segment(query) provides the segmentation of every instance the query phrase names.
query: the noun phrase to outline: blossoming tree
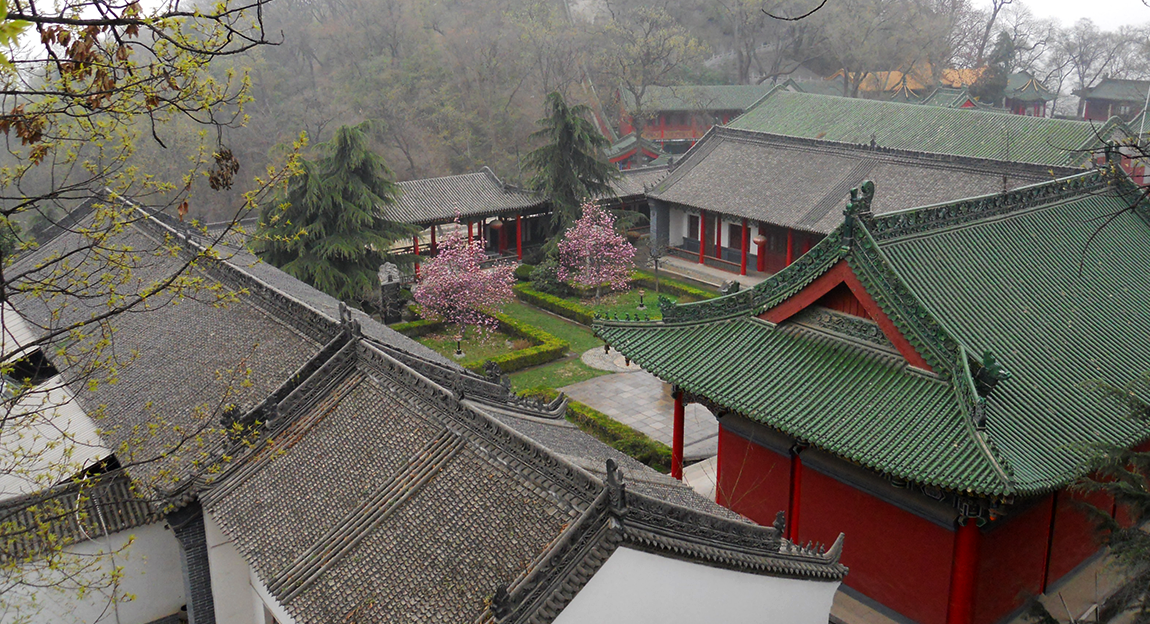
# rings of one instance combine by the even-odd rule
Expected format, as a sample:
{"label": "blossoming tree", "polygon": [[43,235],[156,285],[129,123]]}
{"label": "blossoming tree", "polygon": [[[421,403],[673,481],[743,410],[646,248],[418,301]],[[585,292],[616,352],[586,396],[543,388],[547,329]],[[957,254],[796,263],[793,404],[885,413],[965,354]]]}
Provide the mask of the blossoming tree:
{"label": "blossoming tree", "polygon": [[565,232],[563,240],[559,244],[559,278],[586,287],[594,286],[597,300],[604,283],[614,290],[627,289],[636,250],[624,237],[615,230],[615,217],[595,204],[588,202],[582,206],[582,216]]}
{"label": "blossoming tree", "polygon": [[461,343],[466,327],[474,327],[485,333],[497,329],[498,321],[493,317],[512,296],[512,285],[514,281],[513,266],[501,265],[485,269],[480,266],[487,257],[479,241],[468,242],[458,231],[449,235],[439,246],[439,253],[425,264],[421,281],[413,293],[415,301],[424,308],[424,317],[441,320],[456,327],[457,357],[462,355]]}

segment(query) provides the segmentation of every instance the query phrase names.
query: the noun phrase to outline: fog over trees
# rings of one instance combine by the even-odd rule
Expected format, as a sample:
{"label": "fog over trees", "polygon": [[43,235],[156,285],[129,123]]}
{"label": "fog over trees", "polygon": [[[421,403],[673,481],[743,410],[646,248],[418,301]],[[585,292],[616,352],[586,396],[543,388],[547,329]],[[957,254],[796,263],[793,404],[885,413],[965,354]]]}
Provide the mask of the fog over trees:
{"label": "fog over trees", "polygon": [[[373,120],[372,145],[400,180],[468,172],[487,165],[508,182],[525,184],[529,176],[523,157],[537,146],[530,138],[550,92],[560,92],[572,105],[583,103],[614,128],[624,107],[639,120],[648,115],[646,96],[651,87],[681,84],[769,84],[793,77],[845,75],[844,95],[859,96],[862,83],[877,72],[901,71],[937,82],[945,68],[977,68],[987,65],[997,50],[1003,71],[1029,71],[1059,95],[1052,114],[1074,115],[1075,91],[1107,77],[1150,77],[1149,33],[1145,24],[1107,33],[1088,20],[1062,25],[1035,17],[1020,0],[996,0],[980,10],[969,0],[832,0],[809,18],[792,22],[770,17],[802,15],[818,4],[812,0],[385,0],[274,0],[263,10],[267,32],[278,45],[258,48],[212,65],[221,78],[232,69],[250,68],[252,82],[245,126],[224,128],[208,141],[230,149],[241,168],[231,189],[210,190],[206,175],[192,180],[189,215],[207,221],[224,218],[241,205],[252,178],[278,159],[303,132],[312,146],[330,140],[336,127]],[[179,181],[201,143],[196,126],[178,117],[155,128],[139,127],[136,157],[151,172]],[[1131,25],[1150,20],[1150,10],[1130,16]]]}

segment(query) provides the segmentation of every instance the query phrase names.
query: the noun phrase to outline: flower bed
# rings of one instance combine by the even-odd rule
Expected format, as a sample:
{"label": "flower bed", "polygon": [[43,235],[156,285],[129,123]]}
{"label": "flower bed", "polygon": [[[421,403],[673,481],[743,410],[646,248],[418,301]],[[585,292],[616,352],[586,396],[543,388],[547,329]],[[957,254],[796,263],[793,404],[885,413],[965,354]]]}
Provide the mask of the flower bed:
{"label": "flower bed", "polygon": [[594,317],[593,311],[583,306],[556,296],[534,290],[527,284],[517,284],[513,288],[516,297],[529,304],[559,315],[585,325],[590,325]]}
{"label": "flower bed", "polygon": [[[512,372],[550,362],[565,356],[569,349],[569,343],[546,332],[503,314],[496,314],[500,331],[510,336],[524,339],[533,343],[531,346],[493,357],[475,358],[463,361],[461,365],[469,370],[482,373],[487,360],[495,362],[506,373]],[[411,322],[395,324],[390,327],[402,334],[413,338],[427,336],[444,328],[444,322],[436,320],[419,320]]]}

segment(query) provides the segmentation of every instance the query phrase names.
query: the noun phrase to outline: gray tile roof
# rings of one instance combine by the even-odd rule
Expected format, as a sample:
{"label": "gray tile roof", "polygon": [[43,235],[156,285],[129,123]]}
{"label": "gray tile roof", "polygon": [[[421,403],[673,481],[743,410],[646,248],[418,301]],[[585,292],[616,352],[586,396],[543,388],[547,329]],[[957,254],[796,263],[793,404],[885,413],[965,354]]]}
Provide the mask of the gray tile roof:
{"label": "gray tile roof", "polygon": [[1071,169],[1023,165],[959,157],[952,157],[773,135],[716,127],[693,148],[674,171],[649,192],[648,196],[695,210],[701,209],[803,231],[829,233],[843,221],[841,211],[850,189],[859,185],[864,179],[872,179],[885,190],[874,202],[874,210],[878,213],[999,191],[1049,178],[1052,173],[1067,173]]}
{"label": "gray tile roof", "polygon": [[620,171],[620,176],[610,183],[615,196],[621,198],[637,197],[643,195],[669,174],[670,170],[669,166],[656,166],[652,167],[643,167]]}
{"label": "gray tile roof", "polygon": [[[271,452],[253,454],[235,463],[200,497],[276,598],[300,623],[342,621],[354,614],[360,621],[477,621],[489,607],[516,614],[503,621],[527,621],[540,613],[533,597],[544,591],[551,609],[565,605],[618,544],[652,537],[644,522],[685,522],[710,535],[704,548],[671,524],[660,530],[683,541],[647,541],[643,547],[721,566],[809,578],[841,578],[836,554],[799,553],[796,559],[777,556],[784,544],[773,529],[756,526],[583,434],[548,408],[497,398],[502,388],[475,375],[409,359],[402,352],[351,341],[342,364],[312,377],[301,386],[327,389],[280,411],[283,426],[273,423]],[[584,566],[551,566],[546,559],[571,554],[551,546],[611,516],[621,521],[614,542],[594,542],[595,553],[582,553]],[[615,516],[605,501],[611,491],[637,509],[656,510],[655,520],[640,512],[630,533],[628,516]],[[627,490],[611,490],[607,460],[622,466]]]}
{"label": "gray tile roof", "polygon": [[[327,317],[328,301],[278,272],[239,253],[233,258],[196,269],[203,284],[218,286],[210,300],[155,301],[158,309],[117,319],[124,334],[115,345],[140,351],[140,357],[120,371],[120,380],[80,394],[89,406],[107,405],[106,422],[117,437],[159,415],[188,430],[220,418],[211,408],[225,393],[217,377],[231,366],[252,379],[226,398],[241,407],[234,419],[255,429],[257,444],[216,436],[193,444],[194,452],[174,453],[162,467],[171,470],[174,484],[157,490],[178,510],[202,505],[220,524],[271,592],[301,624],[341,621],[473,621],[496,610],[504,622],[550,621],[618,546],[626,545],[750,573],[828,580],[842,579],[841,541],[828,552],[798,549],[782,539],[774,528],[755,526],[561,422],[563,402],[541,405],[517,398],[498,381],[471,373],[430,354],[413,353],[386,328],[373,330],[337,308],[335,321]],[[126,229],[122,242],[145,248],[165,233],[185,251],[196,244],[149,217]],[[141,251],[135,280],[156,280],[177,265],[182,253],[152,256]],[[61,250],[67,239],[60,237],[39,251]],[[227,305],[214,305],[218,291],[229,293]],[[102,304],[76,304],[79,316]],[[136,479],[153,473],[135,468],[128,473]],[[155,443],[171,446],[173,441],[158,435]]]}
{"label": "gray tile roof", "polygon": [[[102,366],[91,385],[83,362],[60,368],[84,410],[98,419],[109,449],[127,442],[134,457],[118,451],[121,462],[154,457],[175,446],[191,432],[216,428],[225,403],[235,404],[243,413],[257,406],[339,332],[339,302],[258,259],[247,251],[220,246],[219,262],[202,262],[188,274],[199,281],[178,294],[154,296],[147,305],[109,320],[113,334],[115,383],[107,378],[111,368]],[[106,248],[133,248],[130,278],[116,290],[127,297],[182,271],[189,255],[158,252],[165,237],[175,232],[153,218],[142,218],[106,242]],[[40,332],[63,327],[107,310],[107,289],[93,280],[92,286],[47,302],[41,297],[13,297],[13,304]],[[12,267],[16,285],[33,283],[44,271],[33,270],[37,263],[58,253],[62,255],[82,244],[76,234],[64,233],[47,242]],[[356,310],[350,313],[367,336],[449,366],[455,365],[423,346],[383,326]],[[149,479],[193,459],[204,448],[186,444],[163,460],[130,469],[135,479]],[[85,253],[77,269],[100,274],[107,263]],[[185,472],[176,469],[167,474],[178,480]],[[141,435],[149,426],[155,428],[150,435]],[[87,339],[89,343],[102,337],[95,334]]]}
{"label": "gray tile roof", "polygon": [[453,221],[457,216],[464,219],[496,216],[524,211],[537,212],[546,211],[547,201],[537,193],[505,184],[489,169],[485,167],[480,171],[475,173],[399,182],[403,192],[396,203],[382,208],[386,219],[408,223],[426,225]]}

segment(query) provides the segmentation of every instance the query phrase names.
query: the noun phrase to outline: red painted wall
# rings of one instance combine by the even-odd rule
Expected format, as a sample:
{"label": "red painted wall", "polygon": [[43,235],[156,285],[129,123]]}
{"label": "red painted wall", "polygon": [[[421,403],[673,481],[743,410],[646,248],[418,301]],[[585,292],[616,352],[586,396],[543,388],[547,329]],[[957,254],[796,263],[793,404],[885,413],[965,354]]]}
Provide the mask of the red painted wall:
{"label": "red painted wall", "polygon": [[982,527],[975,607],[975,624],[992,624],[1021,605],[1029,598],[1041,593],[1047,546],[1047,538],[1051,515],[1050,495],[1016,515],[1003,517]]}
{"label": "red painted wall", "polygon": [[788,505],[789,487],[789,458],[754,443],[719,426],[719,443],[721,448],[717,499],[719,503],[763,525],[772,525],[778,511],[785,511]]}
{"label": "red painted wall", "polygon": [[803,473],[801,516],[798,538],[804,545],[808,539],[830,545],[840,532],[847,535],[842,561],[850,570],[845,580],[846,585],[922,624],[945,624],[954,532],[819,473],[807,465]]}
{"label": "red painted wall", "polygon": [[1111,102],[1106,100],[1087,100],[1084,113],[1084,118],[1088,120],[1106,121],[1110,117],[1108,116]]}
{"label": "red painted wall", "polygon": [[840,284],[819,299],[815,304],[844,313],[867,319],[871,318],[862,304],[849,288],[846,284]]}
{"label": "red painted wall", "polygon": [[1083,502],[1088,502],[1104,509],[1111,509],[1113,504],[1111,498],[1100,493],[1087,497],[1078,493],[1071,493],[1064,490],[1059,493],[1050,559],[1049,582],[1054,583],[1096,552],[1100,548],[1101,542],[1096,534],[1094,522],[1087,516],[1087,512],[1078,505]]}

